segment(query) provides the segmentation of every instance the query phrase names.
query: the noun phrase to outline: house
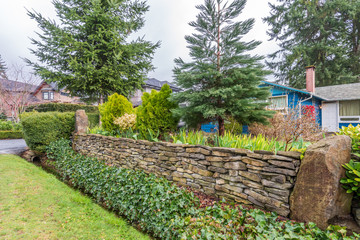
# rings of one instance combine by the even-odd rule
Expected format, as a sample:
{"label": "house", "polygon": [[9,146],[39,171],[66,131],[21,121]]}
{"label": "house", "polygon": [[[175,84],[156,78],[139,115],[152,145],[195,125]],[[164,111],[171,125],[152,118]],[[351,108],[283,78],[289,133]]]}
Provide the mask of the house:
{"label": "house", "polygon": [[18,113],[22,111],[27,104],[28,104],[31,93],[35,90],[36,86],[31,84],[19,81],[15,81],[3,78],[0,78],[0,114],[3,113],[9,118],[18,120]]}
{"label": "house", "polygon": [[[272,108],[277,110],[280,106],[281,109],[285,104],[288,108],[299,105],[311,105],[315,107],[316,117],[318,123],[319,123],[323,130],[330,132],[335,132],[344,126],[348,126],[349,124],[356,125],[360,124],[360,83],[356,83],[319,87],[315,87],[315,66],[311,66],[306,69],[306,90],[300,90],[268,82],[264,82],[264,85],[271,87],[271,95],[270,100],[272,103]],[[281,105],[273,107],[277,104]]]}
{"label": "house", "polygon": [[[270,87],[271,96],[268,101],[271,103],[267,109],[279,111],[285,113],[290,109],[296,109],[299,113],[300,118],[304,108],[311,106],[314,112],[317,123],[321,126],[324,131],[332,132],[336,132],[343,126],[348,126],[349,124],[356,125],[360,124],[360,83],[346,84],[322,87],[315,87],[315,66],[310,66],[306,68],[306,89],[298,89],[267,81],[263,81],[259,87]],[[209,132],[216,128],[216,123],[202,124],[202,130]],[[243,132],[248,133],[247,126],[244,126]]]}
{"label": "house", "polygon": [[319,87],[315,87],[315,66],[311,66],[306,69],[306,90],[296,89],[268,82],[264,82],[264,86],[271,86],[271,95],[270,100],[272,103],[271,108],[276,110],[280,109],[284,109],[284,106],[288,107],[310,105],[314,106],[316,115],[316,119],[324,131],[333,132],[338,131],[340,127],[351,125],[349,124],[356,125],[360,124],[360,83],[356,83]]}
{"label": "house", "polygon": [[316,120],[319,125],[322,126],[322,102],[327,100],[324,97],[316,93],[315,92],[315,66],[311,66],[306,69],[306,89],[298,89],[274,83],[273,82],[263,81],[260,87],[270,87],[271,96],[268,101],[271,102],[267,109],[279,111],[285,113],[290,109],[294,109],[299,112],[300,117],[302,112],[302,110],[308,106],[312,106],[313,107]]}
{"label": "house", "polygon": [[322,124],[323,128],[333,132],[344,126],[351,124],[355,126],[360,124],[360,83],[354,83],[350,84],[346,84],[330,86],[316,88],[316,94],[320,95],[325,99],[322,103]]}
{"label": "house", "polygon": [[16,81],[5,79],[0,79],[0,113],[3,112],[9,118],[18,119],[18,113],[23,111],[25,107],[29,105],[50,102],[73,103],[81,103],[80,98],[78,97],[73,97],[69,96],[68,92],[63,89],[59,88],[56,83],[47,83],[44,81],[37,85],[26,83],[20,81]]}
{"label": "house", "polygon": [[36,88],[32,93],[31,96],[31,104],[43,103],[50,102],[71,103],[82,103],[82,102],[79,97],[74,97],[69,95],[69,92],[64,89],[66,88],[59,88],[57,84],[53,82],[49,83],[42,81]]}
{"label": "house", "polygon": [[165,84],[168,84],[174,93],[177,92],[181,91],[181,88],[180,88],[173,84],[168,82],[169,81],[160,81],[154,78],[149,78],[148,80],[144,81],[144,85],[142,86],[143,90],[137,90],[134,95],[130,100],[133,104],[134,107],[141,105],[142,101],[141,102],[141,98],[144,92],[151,93],[151,90],[154,89],[158,91],[160,91],[162,86]]}

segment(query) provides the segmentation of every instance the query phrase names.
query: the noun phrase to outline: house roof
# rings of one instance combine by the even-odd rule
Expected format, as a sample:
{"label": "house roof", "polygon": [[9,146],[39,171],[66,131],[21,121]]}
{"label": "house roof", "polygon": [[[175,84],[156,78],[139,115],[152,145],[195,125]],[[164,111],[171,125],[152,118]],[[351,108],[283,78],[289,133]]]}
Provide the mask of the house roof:
{"label": "house roof", "polygon": [[49,85],[51,89],[49,90],[55,91],[59,91],[59,90],[61,91],[65,89],[66,88],[63,88],[59,89],[58,84],[55,82],[50,82],[48,83],[44,81],[43,81],[37,86],[36,86],[35,90],[33,92],[34,95],[38,93],[42,88],[43,90],[43,86],[47,84],[48,85]]}
{"label": "house roof", "polygon": [[337,85],[322,87],[318,87],[315,89],[316,95],[320,96],[328,101],[345,100],[353,100],[360,99],[360,83],[350,83],[352,84],[347,84]]}
{"label": "house roof", "polygon": [[181,91],[181,88],[167,81],[161,81],[154,78],[149,78],[149,79],[144,81],[145,83],[145,87],[149,87],[156,90],[160,90],[161,88],[164,84],[168,84],[170,87],[174,92],[178,92]]}
{"label": "house roof", "polygon": [[321,100],[328,100],[322,96],[318,94],[317,89],[316,87],[316,94],[313,94],[304,90],[294,88],[282,85],[271,82],[266,81],[262,81],[263,84],[272,86],[285,89],[288,90],[300,93],[305,95],[312,96]]}
{"label": "house roof", "polygon": [[37,87],[38,86],[34,85],[18,81],[11,80],[0,78],[0,83],[1,87],[8,91],[18,92],[20,91],[24,91],[33,92]]}

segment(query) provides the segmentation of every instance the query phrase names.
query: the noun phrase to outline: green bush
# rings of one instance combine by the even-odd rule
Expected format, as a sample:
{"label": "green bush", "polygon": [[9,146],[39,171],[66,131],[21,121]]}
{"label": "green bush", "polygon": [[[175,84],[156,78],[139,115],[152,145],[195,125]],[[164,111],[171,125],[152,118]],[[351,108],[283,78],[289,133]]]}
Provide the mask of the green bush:
{"label": "green bush", "polygon": [[137,171],[108,166],[101,161],[75,153],[69,145],[69,141],[62,140],[51,143],[47,149],[47,153],[50,160],[54,160],[54,164],[63,179],[92,196],[96,201],[135,222],[142,229],[153,234],[155,238],[166,239],[358,239],[360,235],[354,233],[354,237],[347,237],[345,227],[331,226],[325,231],[320,230],[314,223],[305,224],[288,221],[278,221],[276,213],[265,213],[258,209],[247,210],[240,207],[236,208],[219,203],[211,207],[199,208],[199,202],[192,193],[181,189],[163,178],[158,178],[152,174],[148,175],[141,171]]}
{"label": "green bush", "polygon": [[98,108],[97,106],[89,105],[76,104],[64,103],[44,103],[40,104],[28,106],[26,109],[26,112],[30,112],[34,111],[41,112],[75,112],[80,109],[85,110],[87,114],[88,113],[96,113],[98,112]]}
{"label": "green bush", "polygon": [[172,111],[179,106],[174,102],[169,100],[172,91],[169,85],[165,84],[159,92],[152,90],[150,94],[145,92],[142,97],[142,104],[137,109],[136,127],[142,134],[146,134],[150,131],[154,133],[158,132],[165,133],[176,129],[177,125],[179,121],[179,118],[173,116]]}
{"label": "green bush", "polygon": [[22,131],[0,131],[0,139],[19,139],[23,138],[23,134]]}
{"label": "green bush", "polygon": [[0,121],[0,131],[6,131],[13,130],[14,128],[14,127],[11,121]]}
{"label": "green bush", "polygon": [[21,131],[22,129],[22,128],[21,124],[10,121],[8,121],[0,120],[0,131],[11,131],[9,130],[17,131]]}
{"label": "green bush", "polygon": [[128,114],[134,113],[134,109],[131,103],[123,96],[116,93],[108,97],[108,101],[105,103],[99,106],[100,114],[101,115],[102,127],[107,131],[113,131],[117,129],[117,127],[114,123],[114,120],[119,117],[126,113],[130,113]]}
{"label": "green bush", "polygon": [[346,178],[342,178],[340,182],[344,185],[343,186],[347,191],[347,193],[354,193],[354,197],[358,199],[360,199],[360,162],[354,161],[355,160],[350,160],[350,162],[342,166],[347,170],[346,173]]}
{"label": "green bush", "polygon": [[344,125],[341,129],[340,128],[338,133],[335,134],[340,135],[346,135],[350,137],[352,142],[352,152],[356,153],[360,153],[360,125],[354,126],[351,123],[348,127],[344,127]]}
{"label": "green bush", "polygon": [[72,133],[75,129],[75,113],[68,113],[50,112],[38,113],[34,112],[32,113],[24,113],[20,116],[23,129],[24,138],[27,144],[30,149],[39,152],[45,152],[46,146],[52,142],[57,140],[63,138],[69,139]]}

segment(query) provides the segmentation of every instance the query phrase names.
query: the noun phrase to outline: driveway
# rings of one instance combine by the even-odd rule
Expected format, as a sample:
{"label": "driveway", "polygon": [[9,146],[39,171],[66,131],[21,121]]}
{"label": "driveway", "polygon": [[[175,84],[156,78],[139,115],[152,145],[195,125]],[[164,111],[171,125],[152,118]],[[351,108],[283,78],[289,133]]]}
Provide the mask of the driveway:
{"label": "driveway", "polygon": [[19,154],[25,150],[27,146],[24,140],[22,139],[15,139],[11,140],[0,140],[0,154]]}

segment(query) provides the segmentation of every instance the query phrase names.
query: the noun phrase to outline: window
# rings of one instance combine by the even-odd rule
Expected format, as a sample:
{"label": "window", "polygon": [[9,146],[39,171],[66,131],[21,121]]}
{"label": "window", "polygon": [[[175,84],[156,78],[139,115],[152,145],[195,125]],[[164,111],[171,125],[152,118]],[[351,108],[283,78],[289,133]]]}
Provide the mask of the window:
{"label": "window", "polygon": [[360,118],[360,100],[350,100],[348,101],[340,101],[339,104],[339,111],[340,121],[347,121],[358,122]]}
{"label": "window", "polygon": [[43,92],[43,99],[46,100],[53,100],[54,98],[54,92]]}
{"label": "window", "polygon": [[287,96],[285,95],[283,96],[274,96],[269,98],[269,102],[272,103],[266,108],[273,110],[279,111],[282,112],[286,112],[287,104]]}

